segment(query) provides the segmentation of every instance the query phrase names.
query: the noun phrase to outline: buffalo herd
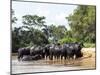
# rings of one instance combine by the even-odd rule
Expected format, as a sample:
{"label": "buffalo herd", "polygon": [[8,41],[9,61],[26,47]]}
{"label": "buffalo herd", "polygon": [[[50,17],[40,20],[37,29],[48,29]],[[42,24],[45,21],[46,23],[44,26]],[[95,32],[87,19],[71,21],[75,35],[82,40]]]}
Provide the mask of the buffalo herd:
{"label": "buffalo herd", "polygon": [[74,42],[76,43],[72,43],[58,44],[60,43],[54,44],[48,44],[44,46],[32,46],[31,48],[29,47],[19,48],[18,51],[18,60],[22,60],[20,59],[25,60],[33,60],[44,59],[48,59],[52,60],[57,59],[62,59],[60,60],[65,59],[65,60],[68,59],[76,59],[83,56],[83,55],[82,51],[81,51],[84,45],[82,44],[84,43]]}

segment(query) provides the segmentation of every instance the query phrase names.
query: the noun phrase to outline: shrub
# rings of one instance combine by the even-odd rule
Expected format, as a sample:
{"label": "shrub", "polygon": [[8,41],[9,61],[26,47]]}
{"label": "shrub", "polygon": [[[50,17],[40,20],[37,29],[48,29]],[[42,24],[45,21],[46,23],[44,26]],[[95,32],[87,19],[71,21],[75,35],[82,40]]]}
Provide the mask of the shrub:
{"label": "shrub", "polygon": [[60,39],[58,42],[62,44],[67,43],[74,42],[78,41],[74,38],[62,38],[64,39]]}
{"label": "shrub", "polygon": [[85,48],[95,48],[95,43],[84,43]]}

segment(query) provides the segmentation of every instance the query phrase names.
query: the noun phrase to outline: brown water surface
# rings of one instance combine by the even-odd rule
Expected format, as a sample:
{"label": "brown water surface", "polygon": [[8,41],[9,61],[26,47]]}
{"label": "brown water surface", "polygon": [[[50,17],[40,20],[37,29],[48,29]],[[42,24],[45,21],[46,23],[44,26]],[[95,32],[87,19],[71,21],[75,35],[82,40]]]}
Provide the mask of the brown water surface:
{"label": "brown water surface", "polygon": [[48,60],[50,59],[45,60],[45,59],[34,61],[20,61],[20,63],[17,59],[17,56],[16,55],[12,55],[12,72],[13,74],[20,73],[25,73],[40,72],[55,71],[70,70],[74,70],[89,69],[95,69],[95,48],[87,48],[89,49],[83,48],[83,50],[82,51],[84,56],[83,57],[76,60],[71,60],[73,59],[69,60],[59,60],[61,59],[55,60],[57,59],[53,60]]}

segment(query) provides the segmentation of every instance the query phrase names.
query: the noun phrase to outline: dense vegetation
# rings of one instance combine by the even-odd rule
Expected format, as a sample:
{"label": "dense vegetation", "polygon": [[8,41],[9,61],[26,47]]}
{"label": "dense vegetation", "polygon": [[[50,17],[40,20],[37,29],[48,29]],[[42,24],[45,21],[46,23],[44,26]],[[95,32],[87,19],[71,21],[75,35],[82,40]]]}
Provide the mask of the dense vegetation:
{"label": "dense vegetation", "polygon": [[[68,20],[70,28],[70,30],[69,30],[63,25],[53,25],[55,24],[50,25],[46,25],[45,21],[46,17],[45,16],[31,15],[27,14],[29,15],[23,15],[22,17],[23,21],[22,19],[23,26],[19,27],[12,28],[12,51],[15,52],[16,52],[18,48],[23,47],[35,45],[44,45],[50,43],[54,43],[58,42],[62,44],[68,42],[75,42],[77,41],[85,43],[86,48],[87,47],[91,47],[91,46],[91,42],[93,46],[92,47],[95,47],[96,37],[95,35],[96,31],[96,20],[95,18],[96,14],[95,7],[93,6],[81,6],[83,5],[79,6],[74,10],[73,14],[70,14],[67,18],[65,15],[66,20]],[[12,9],[12,26],[15,23],[17,23],[17,19],[14,15],[14,11]]]}

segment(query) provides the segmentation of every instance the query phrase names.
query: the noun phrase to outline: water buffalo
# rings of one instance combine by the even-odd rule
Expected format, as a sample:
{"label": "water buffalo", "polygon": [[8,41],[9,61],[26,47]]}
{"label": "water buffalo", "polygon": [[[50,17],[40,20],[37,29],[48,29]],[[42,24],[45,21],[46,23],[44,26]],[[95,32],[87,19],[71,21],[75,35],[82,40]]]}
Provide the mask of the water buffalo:
{"label": "water buffalo", "polygon": [[19,61],[22,57],[23,58],[24,55],[30,55],[30,48],[26,47],[24,48],[19,48],[18,51],[18,59]]}
{"label": "water buffalo", "polygon": [[34,48],[30,50],[30,54],[31,56],[40,55],[44,58],[44,48],[40,46],[36,46],[38,47],[34,47]]}
{"label": "water buffalo", "polygon": [[32,56],[30,57],[29,59],[31,59],[31,58],[32,57],[33,60],[34,58],[35,60],[38,59],[38,57],[40,57],[45,58],[45,56],[47,60],[48,56],[50,60],[53,60],[53,56],[56,60],[57,59],[61,57],[62,60],[63,56],[66,61],[66,57],[68,59],[72,58],[73,59],[75,55],[75,59],[76,59],[83,56],[82,51],[81,53],[82,46],[83,48],[83,43],[80,43],[76,42],[74,43],[68,43],[61,45],[59,43],[57,44],[49,44],[43,47],[41,46],[34,46],[30,48],[27,47],[23,48],[19,48],[18,51],[18,60],[20,60],[22,58],[24,59],[29,57],[25,57],[23,58],[23,56]]}
{"label": "water buffalo", "polygon": [[27,61],[38,60],[42,58],[42,56],[40,55],[30,56],[32,55],[24,55],[22,59],[22,61]]}
{"label": "water buffalo", "polygon": [[50,59],[50,44],[49,44],[45,46],[43,51],[44,53],[44,58],[48,59],[47,58],[49,57]]}
{"label": "water buffalo", "polygon": [[76,59],[80,57],[82,57],[82,53],[81,50],[83,46],[83,43],[79,43],[75,42],[76,43],[68,43],[64,44],[66,45],[66,54],[68,59],[72,58],[73,60],[74,57],[74,55]]}
{"label": "water buffalo", "polygon": [[60,44],[55,45],[57,44],[52,44],[52,46],[51,46],[49,51],[50,55],[50,59],[53,60],[53,57],[56,59],[60,58],[61,51],[62,49],[60,45]]}
{"label": "water buffalo", "polygon": [[54,52],[55,45],[53,43],[50,47],[49,54],[50,52],[49,58],[50,56],[50,60],[53,60]]}
{"label": "water buffalo", "polygon": [[76,59],[83,56],[82,52],[81,51],[81,50],[83,46],[83,45],[84,44],[80,43],[74,42],[76,43],[68,43],[61,45],[60,51],[59,50],[58,55],[59,53],[60,52],[61,59],[63,59],[63,56],[66,61],[66,57],[68,59],[72,58],[73,60],[75,55],[75,59]]}
{"label": "water buffalo", "polygon": [[61,48],[60,44],[57,44],[54,48],[54,52],[53,50],[54,54],[53,52],[55,59],[59,59],[60,57],[62,48]]}
{"label": "water buffalo", "polygon": [[81,51],[84,45],[82,44],[84,43],[75,43],[75,47],[74,45],[75,49],[75,52],[76,58],[82,57],[83,55],[83,53]]}
{"label": "water buffalo", "polygon": [[67,51],[68,47],[67,49],[66,45],[62,45],[61,52],[60,56],[61,54],[61,59],[63,59],[63,56],[65,60],[67,56]]}
{"label": "water buffalo", "polygon": [[22,58],[22,61],[32,61],[32,56],[28,55],[24,55]]}
{"label": "water buffalo", "polygon": [[[39,58],[41,55],[43,59],[44,57],[44,49],[40,46],[36,46],[29,48],[30,47],[20,48],[18,50],[18,60],[19,60],[23,58],[23,60],[30,60],[32,56],[32,59],[36,59],[35,60]],[[24,55],[26,57],[23,57]]]}

